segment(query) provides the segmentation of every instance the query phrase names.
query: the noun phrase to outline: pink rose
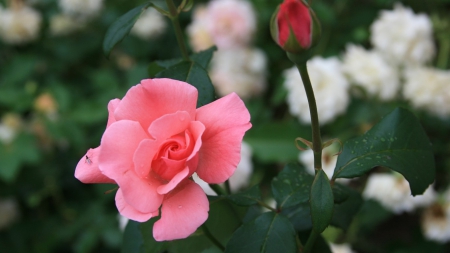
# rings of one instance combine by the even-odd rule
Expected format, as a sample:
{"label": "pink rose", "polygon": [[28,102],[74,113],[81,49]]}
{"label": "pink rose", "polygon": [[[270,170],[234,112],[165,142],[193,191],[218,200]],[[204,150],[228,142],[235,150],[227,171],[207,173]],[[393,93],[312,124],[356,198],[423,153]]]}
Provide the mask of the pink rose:
{"label": "pink rose", "polygon": [[197,109],[196,104],[198,94],[196,88],[184,82],[168,79],[147,79],[130,89],[122,100],[117,99],[111,100],[108,106],[109,115],[107,127],[102,137],[100,146],[87,152],[78,163],[74,176],[84,183],[117,183],[119,188],[116,194],[116,205],[121,215],[136,221],[143,222],[159,215],[159,210],[161,206],[161,217],[153,227],[154,238],[158,241],[187,238],[208,218],[209,205],[206,195],[200,186],[191,180],[191,175],[195,172],[206,182],[215,184],[224,182],[233,174],[240,160],[240,150],[243,135],[251,126],[249,113],[241,99],[234,93]]}

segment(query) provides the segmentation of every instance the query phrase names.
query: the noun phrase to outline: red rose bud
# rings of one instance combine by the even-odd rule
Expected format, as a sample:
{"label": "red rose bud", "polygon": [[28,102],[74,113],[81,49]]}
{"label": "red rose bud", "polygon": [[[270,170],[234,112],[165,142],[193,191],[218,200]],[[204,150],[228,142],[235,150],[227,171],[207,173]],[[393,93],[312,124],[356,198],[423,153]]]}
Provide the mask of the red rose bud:
{"label": "red rose bud", "polygon": [[284,0],[283,4],[280,4],[273,16],[271,22],[271,33],[274,40],[286,51],[292,53],[300,53],[316,45],[320,37],[321,31],[319,22],[316,16],[308,4],[301,0]]}

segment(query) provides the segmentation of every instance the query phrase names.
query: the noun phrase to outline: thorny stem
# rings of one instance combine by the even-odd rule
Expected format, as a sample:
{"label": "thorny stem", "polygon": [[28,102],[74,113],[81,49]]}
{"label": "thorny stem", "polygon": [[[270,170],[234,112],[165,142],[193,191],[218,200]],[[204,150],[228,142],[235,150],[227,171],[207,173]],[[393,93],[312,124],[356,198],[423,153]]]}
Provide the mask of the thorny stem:
{"label": "thorny stem", "polygon": [[205,224],[204,224],[201,226],[204,233],[209,240],[220,249],[223,251],[225,251],[225,247],[214,237]]}
{"label": "thorny stem", "polygon": [[183,57],[183,60],[188,61],[190,60],[189,57],[185,42],[184,41],[183,34],[179,21],[179,14],[177,10],[175,5],[172,0],[166,0],[167,5],[170,13],[170,18],[172,22],[179,47]]}

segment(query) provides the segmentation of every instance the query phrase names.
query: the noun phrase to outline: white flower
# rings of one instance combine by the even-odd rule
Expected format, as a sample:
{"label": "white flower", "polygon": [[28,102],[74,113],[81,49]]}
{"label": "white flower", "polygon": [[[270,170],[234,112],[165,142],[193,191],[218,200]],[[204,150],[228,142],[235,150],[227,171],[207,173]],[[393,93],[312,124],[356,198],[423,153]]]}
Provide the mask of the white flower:
{"label": "white flower", "polygon": [[2,230],[10,225],[19,218],[19,209],[17,203],[14,199],[0,199],[0,230]]}
{"label": "white flower", "polygon": [[354,252],[351,248],[349,244],[336,244],[330,243],[330,248],[332,253],[352,253]]}
{"label": "white flower", "polygon": [[1,123],[0,124],[0,142],[3,143],[8,144],[12,142],[16,135],[16,131],[12,128],[5,124]]}
{"label": "white flower", "polygon": [[430,68],[420,67],[413,67],[405,69],[405,83],[403,89],[403,96],[408,100],[409,100],[414,107],[424,109],[436,115],[444,118],[450,116],[450,71],[447,71]]}
{"label": "white flower", "polygon": [[266,70],[267,60],[265,54],[260,49],[240,48],[234,48],[236,49],[218,50],[214,55],[211,64],[210,76],[213,84],[218,95],[223,96],[235,92],[242,98],[245,99],[259,94],[266,89]]}
{"label": "white flower", "polygon": [[38,37],[41,24],[42,20],[41,14],[32,8],[27,6],[17,6],[14,8],[0,10],[0,38],[5,42],[9,44],[24,44],[36,40]]}
{"label": "white flower", "polygon": [[438,204],[435,204],[426,209],[423,214],[421,223],[423,232],[425,237],[431,240],[443,243],[450,241],[450,218],[447,213],[450,211],[448,205],[444,207]]}
{"label": "white flower", "polygon": [[59,0],[59,6],[63,12],[63,13],[76,16],[88,18],[95,16],[100,12],[103,6],[103,0]]}
{"label": "white flower", "polygon": [[[250,178],[252,174],[253,170],[253,166],[251,158],[252,156],[252,151],[250,146],[246,143],[242,141],[241,152],[241,159],[233,175],[229,178],[230,188],[232,192],[237,192],[242,188],[248,186]],[[197,173],[194,173],[192,177],[196,183],[200,185],[207,195],[218,195],[209,187],[208,183],[207,183],[198,177]]]}
{"label": "white flower", "polygon": [[192,49],[196,52],[202,51],[207,49],[214,45],[213,39],[208,31],[207,26],[206,12],[207,10],[205,6],[198,6],[193,12],[193,18],[192,23],[187,26],[187,32]]}
{"label": "white flower", "polygon": [[382,100],[391,100],[395,98],[399,89],[399,76],[397,67],[389,65],[378,51],[366,51],[363,47],[354,45],[348,45],[347,48],[346,53],[344,54],[342,67],[344,72],[349,78],[354,85],[362,87],[371,96],[379,97]]}
{"label": "white flower", "polygon": [[435,52],[435,48],[432,37],[433,33],[431,20],[424,14],[415,15],[411,9],[404,7],[400,4],[396,4],[393,11],[382,11],[379,19],[374,22],[371,27],[372,36],[371,41],[375,49],[386,55],[391,60],[400,64],[408,63],[413,64],[420,64],[428,62],[433,58]]}
{"label": "white flower", "polygon": [[250,2],[245,0],[212,0],[205,9],[200,8],[194,12],[193,21],[187,29],[191,44],[195,51],[203,50],[214,44],[220,49],[226,49],[245,46],[248,46],[256,29],[256,19],[255,14]]}
{"label": "white flower", "polygon": [[119,227],[120,231],[124,232],[127,225],[129,221],[129,219],[119,214],[118,214],[117,218],[118,218]]}
{"label": "white flower", "polygon": [[137,21],[131,30],[131,34],[135,35],[141,39],[148,40],[158,36],[164,32],[166,28],[166,22],[164,16],[156,10],[152,8],[148,8],[145,12],[142,13]]}
{"label": "white flower", "polygon": [[[348,82],[342,72],[340,63],[338,59],[334,57],[326,59],[319,57],[315,57],[307,62],[308,72],[310,77],[316,100],[320,125],[331,122],[339,115],[344,113],[349,103]],[[301,122],[306,123],[311,122],[308,102],[302,80],[297,68],[293,67],[284,71],[284,85],[288,92],[287,100],[291,114],[297,116]]]}
{"label": "white flower", "polygon": [[425,206],[430,204],[436,199],[436,194],[431,186],[426,190],[424,194],[412,197],[408,181],[399,173],[381,173],[379,174],[372,174],[369,178],[363,193],[363,196],[368,199],[373,199],[377,201],[388,210],[398,214],[407,211],[405,212],[413,211],[415,208]]}
{"label": "white flower", "polygon": [[85,23],[80,20],[75,19],[73,16],[64,14],[58,14],[53,16],[52,16],[50,20],[50,32],[53,36],[57,36],[66,35],[71,33],[83,27],[84,27]]}

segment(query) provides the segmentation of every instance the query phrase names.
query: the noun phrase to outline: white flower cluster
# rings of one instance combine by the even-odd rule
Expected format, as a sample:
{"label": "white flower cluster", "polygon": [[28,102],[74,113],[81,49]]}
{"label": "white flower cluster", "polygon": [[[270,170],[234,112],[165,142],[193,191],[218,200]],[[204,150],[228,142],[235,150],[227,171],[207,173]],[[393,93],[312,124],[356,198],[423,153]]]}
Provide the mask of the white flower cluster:
{"label": "white flower cluster", "polygon": [[[252,155],[252,151],[250,145],[245,142],[242,142],[241,151],[241,160],[238,165],[233,175],[229,178],[230,188],[232,192],[236,192],[245,187],[248,186],[251,175],[253,171]],[[206,182],[199,178],[195,172],[192,177],[196,183],[200,185],[207,195],[217,195],[209,186]]]}
{"label": "white flower cluster", "polygon": [[[326,59],[319,57],[315,57],[307,62],[308,71],[316,100],[320,124],[325,124],[331,122],[339,115],[344,113],[349,103],[348,82],[343,73],[340,61],[334,57]],[[296,67],[288,69],[284,71],[284,86],[288,91],[287,100],[291,114],[297,116],[302,123],[311,123],[308,101],[301,77]]]}
{"label": "white flower cluster", "polygon": [[403,89],[403,96],[410,101],[413,106],[417,108],[422,108],[436,115],[444,118],[450,116],[450,71],[447,71],[424,67],[410,67],[405,70],[405,83]]}
{"label": "white flower cluster", "polygon": [[374,22],[371,27],[372,36],[371,41],[374,47],[391,60],[401,64],[422,64],[430,61],[434,55],[435,49],[432,36],[433,34],[432,23],[428,16],[421,14],[416,15],[411,9],[405,7],[400,4],[396,4],[393,11],[382,11],[379,19]]}
{"label": "white flower cluster", "polygon": [[242,98],[248,98],[256,94],[260,94],[266,87],[266,70],[267,60],[265,55],[261,50],[253,48],[235,48],[237,49],[220,50],[215,53],[211,63],[211,68],[210,72],[211,78],[215,86],[216,92],[221,95],[229,94],[235,92]]}
{"label": "white flower cluster", "polygon": [[331,243],[330,246],[331,252],[334,253],[354,253],[354,252],[351,248],[349,244],[335,244]]}
{"label": "white flower cluster", "polygon": [[98,15],[103,7],[103,0],[59,0],[59,6],[64,14],[83,17],[92,17]]}
{"label": "white flower cluster", "polygon": [[40,13],[34,9],[28,6],[21,4],[12,4],[11,8],[2,9],[0,5],[0,37],[5,43],[12,44],[23,44],[31,42],[37,39],[39,35],[39,31],[41,26],[42,21],[42,17]]}
{"label": "white flower cluster", "polygon": [[367,199],[373,199],[379,202],[382,206],[396,214],[404,212],[409,212],[419,207],[424,207],[429,205],[435,201],[436,197],[436,193],[431,185],[422,195],[412,196],[411,193],[408,181],[399,173],[379,173],[370,175],[363,193],[363,196]]}
{"label": "white flower cluster", "polygon": [[167,24],[164,15],[160,13],[154,8],[149,8],[141,14],[139,18],[136,22],[131,31],[131,35],[132,34],[144,40],[149,40],[156,37],[160,35],[165,31]]}
{"label": "white flower cluster", "polygon": [[421,224],[423,232],[425,237],[431,240],[443,243],[450,241],[450,189],[443,193],[439,200],[430,206],[423,212],[422,217]]}
{"label": "white flower cluster", "polygon": [[348,77],[351,83],[364,89],[369,96],[376,97],[383,101],[391,100],[395,98],[400,88],[399,75],[397,68],[384,59],[382,55],[373,50],[369,51],[360,46],[354,45],[348,45],[345,55],[343,57],[343,65],[342,67],[344,72]]}
{"label": "white flower cluster", "polygon": [[251,40],[256,28],[256,17],[253,8],[249,2],[245,0],[213,0],[205,7],[200,7],[194,12],[193,21],[188,27],[187,30],[192,45],[195,51],[204,50],[216,44],[219,49],[224,49],[247,46]]}
{"label": "white flower cluster", "polygon": [[256,28],[256,16],[250,2],[246,0],[213,0],[206,6],[197,7],[194,11],[192,23],[187,28],[187,33],[192,47],[194,51],[199,51],[204,50],[214,45],[218,46],[218,51],[214,55],[211,64],[210,75],[218,96],[224,96],[232,92],[236,92],[241,98],[246,99],[260,94],[266,89],[266,70],[267,62],[265,54],[261,50],[251,47],[250,43],[255,32]]}

